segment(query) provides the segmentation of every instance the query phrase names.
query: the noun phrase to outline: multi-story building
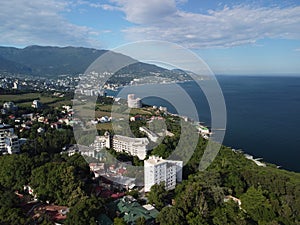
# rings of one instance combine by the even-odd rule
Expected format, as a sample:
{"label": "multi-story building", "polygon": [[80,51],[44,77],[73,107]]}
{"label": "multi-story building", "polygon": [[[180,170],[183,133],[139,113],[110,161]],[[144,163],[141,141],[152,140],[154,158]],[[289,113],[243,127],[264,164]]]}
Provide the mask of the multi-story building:
{"label": "multi-story building", "polygon": [[147,146],[149,144],[149,140],[146,138],[133,138],[125,136],[118,135],[114,135],[113,137],[112,144],[113,149],[118,152],[123,152],[123,151],[133,156],[137,156],[140,160],[144,160],[148,151]]}
{"label": "multi-story building", "polygon": [[145,192],[149,192],[151,187],[155,184],[159,184],[164,181],[166,190],[171,190],[175,188],[176,184],[176,182],[181,182],[182,180],[182,175],[183,161],[166,160],[156,156],[150,156],[149,159],[144,161],[144,186]]}
{"label": "multi-story building", "polygon": [[6,152],[6,146],[5,141],[6,137],[10,134],[13,134],[14,132],[13,128],[9,125],[5,124],[0,124],[0,152]]}
{"label": "multi-story building", "polygon": [[6,149],[7,153],[11,154],[15,154],[20,152],[20,146],[19,139],[17,135],[10,135],[6,137],[5,140]]}
{"label": "multi-story building", "polygon": [[141,100],[140,98],[135,98],[135,95],[133,94],[128,94],[128,99],[127,97],[128,103],[128,107],[131,108],[140,108],[142,107]]}
{"label": "multi-story building", "polygon": [[98,151],[99,151],[105,148],[111,148],[111,142],[110,133],[106,131],[104,135],[105,136],[96,136],[95,140],[93,145],[95,150]]}
{"label": "multi-story building", "polygon": [[5,124],[0,124],[0,153],[4,154],[9,153],[11,153],[10,154],[19,152],[19,140],[17,136],[15,135],[14,134],[14,130],[12,126]]}

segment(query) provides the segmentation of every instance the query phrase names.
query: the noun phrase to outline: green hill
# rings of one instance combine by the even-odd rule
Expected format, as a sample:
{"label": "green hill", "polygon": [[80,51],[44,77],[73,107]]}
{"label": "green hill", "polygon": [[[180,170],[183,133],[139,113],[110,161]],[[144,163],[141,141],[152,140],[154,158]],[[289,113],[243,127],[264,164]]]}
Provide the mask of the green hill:
{"label": "green hill", "polygon": [[[76,47],[61,47],[39,46],[29,46],[22,49],[11,47],[0,47],[0,72],[3,71],[14,74],[24,74],[42,77],[51,77],[53,78],[63,74],[77,75],[85,72],[88,67],[100,56],[109,51],[107,50],[99,50],[90,48]],[[116,73],[116,75],[127,74],[125,78],[123,76],[121,83],[125,83],[135,78],[139,78],[147,76],[151,76],[155,73],[164,78],[171,78],[177,80],[186,80],[188,74],[176,71],[172,71],[150,64],[139,62],[127,56],[112,52],[112,57],[106,66],[109,68],[111,63],[117,62],[126,64],[126,62],[137,62],[125,67]],[[117,78],[119,82],[121,78]]]}
{"label": "green hill", "polygon": [[[59,47],[48,47],[34,46],[31,46],[21,49],[9,47],[0,47],[0,64],[4,66],[0,67],[2,71],[24,74],[24,73],[33,75],[44,76],[66,74],[76,74],[83,73],[90,64],[101,55],[107,51],[103,50],[99,50],[86,48],[66,47],[61,48]],[[14,64],[17,67],[13,67]],[[9,61],[11,63],[6,63]]]}

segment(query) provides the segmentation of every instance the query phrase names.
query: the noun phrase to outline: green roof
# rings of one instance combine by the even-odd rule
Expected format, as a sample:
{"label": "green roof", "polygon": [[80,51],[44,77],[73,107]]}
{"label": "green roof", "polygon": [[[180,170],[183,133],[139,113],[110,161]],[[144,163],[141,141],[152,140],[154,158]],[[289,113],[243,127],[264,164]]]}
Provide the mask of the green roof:
{"label": "green roof", "polygon": [[144,217],[146,221],[149,220],[154,220],[157,216],[159,212],[155,209],[149,210],[149,211],[140,205],[135,199],[131,199],[126,196],[124,198],[120,199],[117,200],[109,204],[109,208],[112,210],[121,212],[120,213],[120,217],[122,217],[126,223],[131,224],[135,224],[135,222],[138,218],[143,217]]}

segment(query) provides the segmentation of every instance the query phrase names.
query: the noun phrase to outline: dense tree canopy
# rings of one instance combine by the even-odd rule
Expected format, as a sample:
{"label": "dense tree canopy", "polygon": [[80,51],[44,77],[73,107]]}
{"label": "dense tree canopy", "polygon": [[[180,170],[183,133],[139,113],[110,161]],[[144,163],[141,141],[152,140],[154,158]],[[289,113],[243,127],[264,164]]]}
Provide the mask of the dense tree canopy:
{"label": "dense tree canopy", "polygon": [[66,163],[61,163],[51,162],[44,165],[33,170],[32,173],[30,184],[34,190],[35,194],[37,194],[38,198],[45,201],[48,201],[63,205],[74,205],[78,199],[82,198],[85,194],[83,190],[83,183],[76,174],[76,169],[74,166],[70,166]]}
{"label": "dense tree canopy", "polygon": [[23,189],[23,186],[28,183],[33,166],[33,162],[27,154],[23,154],[19,155],[5,155],[0,157],[0,185],[4,187],[5,188],[12,190],[19,190]]}
{"label": "dense tree canopy", "polygon": [[88,224],[92,225],[96,225],[97,223],[97,217],[102,213],[100,212],[104,212],[103,205],[102,201],[101,201],[95,197],[87,198],[89,197],[85,197],[81,199],[73,206],[68,214],[67,220],[65,222],[66,225],[74,225],[72,224],[84,225]]}
{"label": "dense tree canopy", "polygon": [[161,184],[156,184],[152,186],[149,193],[148,194],[148,200],[150,204],[154,204],[157,209],[161,210],[165,205],[165,204],[167,193],[165,189],[165,183],[163,182],[159,183]]}
{"label": "dense tree canopy", "polygon": [[0,190],[0,224],[5,224],[10,225],[8,224],[15,225],[24,224],[28,222],[28,218],[26,218],[21,209],[18,207],[20,202],[16,194],[10,191],[4,190]]}

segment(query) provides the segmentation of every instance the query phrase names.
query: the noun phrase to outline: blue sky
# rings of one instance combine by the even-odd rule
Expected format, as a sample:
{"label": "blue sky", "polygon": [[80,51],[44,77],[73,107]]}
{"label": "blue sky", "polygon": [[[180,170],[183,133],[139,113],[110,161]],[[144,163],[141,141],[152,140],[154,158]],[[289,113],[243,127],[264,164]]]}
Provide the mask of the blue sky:
{"label": "blue sky", "polygon": [[49,0],[45,1],[37,0],[11,0],[1,2],[0,15],[0,45],[22,47],[29,45],[74,46],[92,47],[99,49],[111,49],[128,42],[144,40],[160,40],[173,42],[190,49],[200,56],[210,67],[215,74],[284,74],[289,75],[300,74],[300,2],[296,0],[292,1],[267,0],[261,1],[240,0],[232,1],[197,0]]}

